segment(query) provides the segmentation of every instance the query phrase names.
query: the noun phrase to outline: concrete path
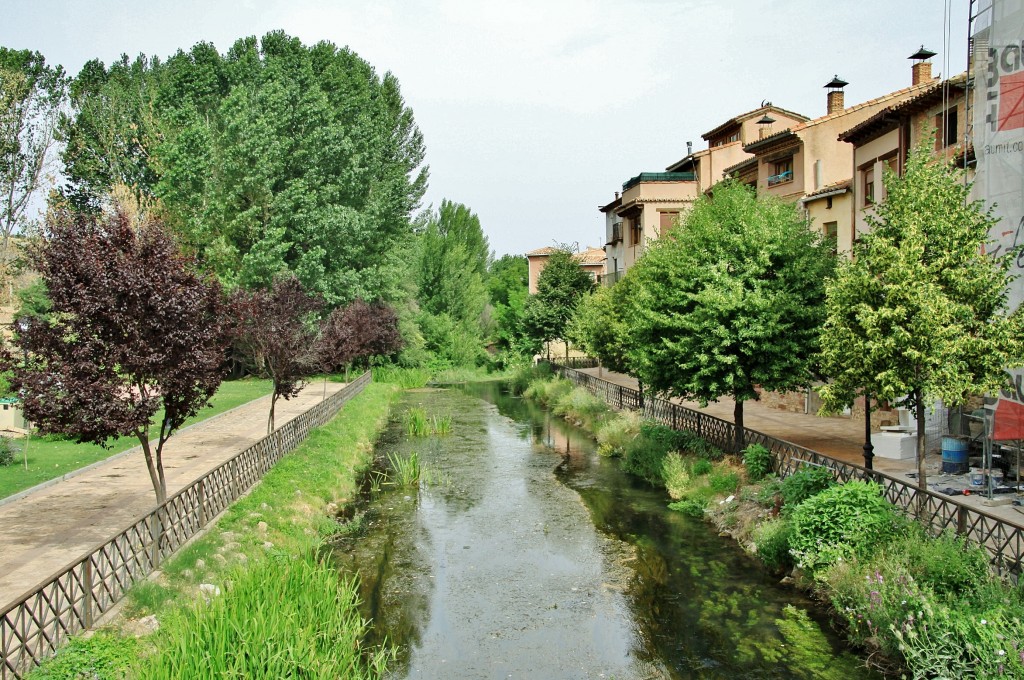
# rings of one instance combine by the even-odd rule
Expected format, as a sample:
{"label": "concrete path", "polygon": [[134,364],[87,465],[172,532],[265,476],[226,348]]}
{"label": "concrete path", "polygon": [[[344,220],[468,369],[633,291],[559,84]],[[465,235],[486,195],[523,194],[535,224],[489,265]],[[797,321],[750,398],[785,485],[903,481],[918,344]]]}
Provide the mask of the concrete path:
{"label": "concrete path", "polygon": [[[850,463],[863,465],[864,423],[861,418],[835,417],[821,417],[811,414],[796,413],[770,408],[759,402],[747,401],[744,406],[744,421],[746,427]],[[978,508],[1018,526],[1024,525],[1024,513],[1017,510],[1018,506],[999,506],[991,507],[984,505],[986,497],[979,495],[949,497],[954,501]],[[945,475],[941,471],[941,453],[935,452],[926,457],[929,487],[933,490],[962,486],[964,476]],[[916,473],[916,459],[893,460],[876,456],[873,461],[873,468],[915,485],[915,478],[906,477],[908,473]],[[702,408],[697,402],[672,399],[674,403],[732,422],[734,402],[728,397]],[[636,389],[637,381],[633,377],[602,369],[600,377],[607,381]],[[599,368],[579,369],[584,373],[597,377]]]}
{"label": "concrete path", "polygon": [[[112,537],[154,507],[155,499],[141,450],[137,449],[74,477],[35,491],[0,507],[0,605],[1,609],[96,546]],[[165,446],[164,463],[168,497],[266,435],[270,397],[266,396],[196,424],[174,435]],[[314,383],[290,400],[278,400],[275,418],[278,427],[320,402],[324,393],[323,383]],[[328,396],[344,387],[339,383],[327,383]]]}

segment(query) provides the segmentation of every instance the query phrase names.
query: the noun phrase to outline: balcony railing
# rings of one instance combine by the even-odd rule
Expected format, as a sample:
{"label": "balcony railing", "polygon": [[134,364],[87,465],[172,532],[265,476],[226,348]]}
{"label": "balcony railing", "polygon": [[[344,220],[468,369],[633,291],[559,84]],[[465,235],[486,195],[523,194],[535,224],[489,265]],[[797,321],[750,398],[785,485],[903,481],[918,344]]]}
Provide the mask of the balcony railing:
{"label": "balcony railing", "polygon": [[787,171],[785,172],[770,176],[767,179],[767,184],[769,187],[788,182],[793,180],[793,171]]}
{"label": "balcony railing", "polygon": [[619,223],[615,223],[612,227],[611,236],[606,245],[613,245],[622,241],[622,226],[621,222]]}
{"label": "balcony railing", "polygon": [[691,172],[644,172],[626,181],[623,185],[623,192],[642,182],[678,182],[685,181],[692,182],[696,181],[696,174]]}

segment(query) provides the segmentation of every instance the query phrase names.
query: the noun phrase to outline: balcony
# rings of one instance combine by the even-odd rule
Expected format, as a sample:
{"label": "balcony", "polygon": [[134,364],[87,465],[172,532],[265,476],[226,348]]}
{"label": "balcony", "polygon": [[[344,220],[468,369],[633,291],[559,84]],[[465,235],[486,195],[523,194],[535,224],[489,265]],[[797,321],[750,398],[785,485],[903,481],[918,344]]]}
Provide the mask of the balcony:
{"label": "balcony", "polygon": [[793,171],[788,171],[770,176],[767,179],[767,186],[770,187],[789,182],[793,180]]}
{"label": "balcony", "polygon": [[623,183],[623,192],[643,182],[696,182],[696,174],[692,172],[643,172]]}
{"label": "balcony", "polygon": [[613,225],[610,239],[607,241],[605,245],[613,245],[622,241],[622,223],[620,222]]}

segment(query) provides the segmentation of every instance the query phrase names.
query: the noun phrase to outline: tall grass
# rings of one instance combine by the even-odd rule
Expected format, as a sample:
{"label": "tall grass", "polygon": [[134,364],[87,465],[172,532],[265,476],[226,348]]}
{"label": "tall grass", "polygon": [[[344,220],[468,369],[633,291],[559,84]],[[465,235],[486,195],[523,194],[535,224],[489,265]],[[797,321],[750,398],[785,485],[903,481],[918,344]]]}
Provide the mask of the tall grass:
{"label": "tall grass", "polygon": [[536,380],[530,383],[524,392],[524,396],[537,402],[546,407],[554,404],[562,397],[572,391],[573,385],[570,381],[556,377],[548,379]]}
{"label": "tall grass", "polygon": [[409,456],[404,458],[396,453],[392,453],[388,454],[388,461],[393,474],[393,479],[391,483],[403,488],[416,486],[419,482],[421,474],[421,468],[418,453],[412,452]]}
{"label": "tall grass", "polygon": [[431,373],[428,369],[416,368],[402,368],[394,366],[372,367],[373,380],[377,382],[393,384],[403,389],[423,388],[431,380]]}
{"label": "tall grass", "polygon": [[616,457],[623,455],[628,445],[639,434],[642,420],[640,415],[633,411],[622,411],[607,420],[597,429],[596,436],[599,446],[598,452],[602,455]]}
{"label": "tall grass", "polygon": [[433,433],[442,436],[450,434],[453,420],[452,416],[449,413],[444,415],[434,415],[432,418]]}
{"label": "tall grass", "polygon": [[406,415],[406,429],[409,436],[416,437],[424,437],[430,435],[430,424],[426,413],[424,409],[417,407],[409,409]]}
{"label": "tall grass", "polygon": [[369,624],[359,616],[356,579],[340,579],[335,568],[309,551],[297,559],[266,559],[249,569],[235,572],[230,588],[207,604],[200,602],[165,621],[157,643],[157,652],[140,665],[138,677],[173,680],[184,678],[300,678],[318,679],[382,677],[394,652],[385,649],[367,650],[361,644]]}
{"label": "tall grass", "polygon": [[597,425],[612,413],[603,400],[581,387],[577,387],[554,400],[552,410],[558,415],[591,431],[597,429]]}

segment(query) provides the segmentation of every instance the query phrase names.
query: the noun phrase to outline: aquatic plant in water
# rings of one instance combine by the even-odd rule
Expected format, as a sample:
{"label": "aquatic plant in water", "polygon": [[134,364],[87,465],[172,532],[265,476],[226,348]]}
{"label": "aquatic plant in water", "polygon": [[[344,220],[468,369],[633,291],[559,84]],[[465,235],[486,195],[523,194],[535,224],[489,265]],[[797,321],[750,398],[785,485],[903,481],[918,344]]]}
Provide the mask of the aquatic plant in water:
{"label": "aquatic plant in water", "polygon": [[425,410],[420,407],[410,408],[406,416],[406,428],[409,436],[422,437],[428,436],[430,432],[430,424]]}
{"label": "aquatic plant in water", "polygon": [[395,453],[388,454],[388,461],[393,475],[391,483],[400,487],[410,487],[418,485],[421,474],[421,469],[418,452],[412,452],[407,458]]}

